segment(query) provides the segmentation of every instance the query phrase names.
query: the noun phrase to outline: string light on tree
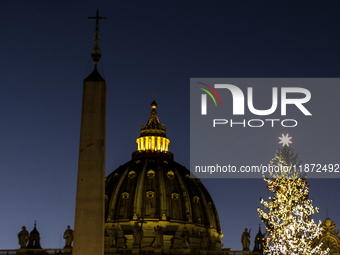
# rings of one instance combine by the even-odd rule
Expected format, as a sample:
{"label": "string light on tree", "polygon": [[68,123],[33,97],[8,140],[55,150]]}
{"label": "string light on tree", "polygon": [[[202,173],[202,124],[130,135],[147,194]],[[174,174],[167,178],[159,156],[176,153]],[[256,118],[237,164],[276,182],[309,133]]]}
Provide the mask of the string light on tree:
{"label": "string light on tree", "polygon": [[309,198],[309,186],[306,180],[300,176],[299,172],[295,171],[301,163],[298,159],[298,154],[294,153],[293,149],[289,147],[291,137],[287,135],[279,137],[283,146],[276,154],[270,163],[273,168],[279,166],[279,169],[286,169],[284,170],[270,173],[269,177],[263,178],[267,183],[267,189],[273,192],[273,196],[268,198],[269,200],[260,199],[263,209],[258,208],[258,213],[265,225],[267,232],[267,237],[264,242],[264,253],[274,255],[291,255],[328,254],[329,250],[321,251],[321,245],[314,245],[314,240],[318,238],[321,233],[321,222],[316,225],[311,217],[314,213],[318,212],[318,208],[313,206],[312,202]]}

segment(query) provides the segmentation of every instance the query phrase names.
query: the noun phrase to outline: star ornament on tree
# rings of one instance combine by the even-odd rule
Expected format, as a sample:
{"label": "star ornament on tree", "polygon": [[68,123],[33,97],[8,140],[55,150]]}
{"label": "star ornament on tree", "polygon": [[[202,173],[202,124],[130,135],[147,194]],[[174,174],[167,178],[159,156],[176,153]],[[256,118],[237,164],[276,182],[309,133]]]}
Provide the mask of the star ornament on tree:
{"label": "star ornament on tree", "polygon": [[289,141],[293,138],[292,137],[288,137],[288,133],[286,136],[283,134],[281,135],[283,136],[278,138],[282,141],[279,142],[280,145],[282,143],[283,148],[286,144],[288,148],[289,146],[289,144],[293,142]]}

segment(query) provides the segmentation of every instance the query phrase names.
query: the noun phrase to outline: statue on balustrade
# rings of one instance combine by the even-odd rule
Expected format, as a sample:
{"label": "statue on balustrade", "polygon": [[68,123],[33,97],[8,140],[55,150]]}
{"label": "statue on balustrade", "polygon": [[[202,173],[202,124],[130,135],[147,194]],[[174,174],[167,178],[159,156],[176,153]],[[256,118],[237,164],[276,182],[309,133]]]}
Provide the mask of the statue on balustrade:
{"label": "statue on balustrade", "polygon": [[113,224],[111,228],[108,228],[107,233],[108,231],[109,241],[110,247],[117,247],[118,232],[114,225]]}
{"label": "statue on balustrade", "polygon": [[143,232],[142,227],[139,226],[137,222],[136,221],[133,227],[133,245],[140,245],[141,242],[143,237]]}
{"label": "statue on balustrade", "polygon": [[67,228],[64,233],[63,237],[65,240],[65,247],[63,248],[70,248],[72,246],[73,238],[73,230],[69,228],[71,227],[69,226],[67,226]]}
{"label": "statue on balustrade", "polygon": [[186,227],[184,227],[184,228],[181,235],[181,239],[183,248],[188,249],[190,245],[189,243],[190,241],[190,236],[191,236],[189,231],[188,231]]}
{"label": "statue on balustrade", "polygon": [[18,234],[18,236],[20,248],[26,248],[27,246],[27,242],[29,239],[29,235],[28,231],[27,231],[25,226],[23,226],[21,231]]}
{"label": "statue on balustrade", "polygon": [[249,251],[250,241],[250,231],[252,230],[249,230],[249,233],[246,227],[241,237],[241,242],[243,247],[243,251]]}
{"label": "statue on balustrade", "polygon": [[163,234],[162,227],[158,225],[156,225],[158,226],[154,228],[155,232],[154,230],[155,238],[155,242],[154,240],[155,247],[160,248],[162,248],[163,244]]}

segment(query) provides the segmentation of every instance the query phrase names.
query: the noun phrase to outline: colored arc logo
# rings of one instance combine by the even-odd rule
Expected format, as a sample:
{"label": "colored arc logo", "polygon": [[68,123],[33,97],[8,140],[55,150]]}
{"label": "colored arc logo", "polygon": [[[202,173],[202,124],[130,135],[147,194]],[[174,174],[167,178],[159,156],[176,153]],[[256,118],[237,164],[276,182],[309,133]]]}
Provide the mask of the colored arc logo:
{"label": "colored arc logo", "polygon": [[[217,97],[218,98],[221,105],[222,107],[222,102],[219,95],[215,89],[209,85],[204,83],[198,82],[196,82],[203,85],[212,90],[213,92]],[[216,107],[217,105],[216,101],[215,99],[211,92],[206,89],[198,87],[197,88],[202,90],[206,92],[213,100],[215,104]]]}

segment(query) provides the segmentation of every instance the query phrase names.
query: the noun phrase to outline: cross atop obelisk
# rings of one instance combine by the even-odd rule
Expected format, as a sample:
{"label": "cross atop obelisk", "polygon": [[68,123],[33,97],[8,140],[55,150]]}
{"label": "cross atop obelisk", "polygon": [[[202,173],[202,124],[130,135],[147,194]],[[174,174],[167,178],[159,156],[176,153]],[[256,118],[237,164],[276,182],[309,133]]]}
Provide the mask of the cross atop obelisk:
{"label": "cross atop obelisk", "polygon": [[99,19],[107,19],[107,17],[99,17],[99,9],[97,9],[97,13],[96,17],[88,17],[88,19],[96,19],[96,32],[99,32]]}
{"label": "cross atop obelisk", "polygon": [[95,45],[91,53],[92,58],[96,68],[98,63],[101,56],[101,51],[99,47],[100,36],[99,33],[99,19],[107,19],[107,17],[100,17],[99,15],[99,11],[97,8],[97,13],[96,17],[88,17],[88,19],[96,19],[96,28],[94,38]]}

